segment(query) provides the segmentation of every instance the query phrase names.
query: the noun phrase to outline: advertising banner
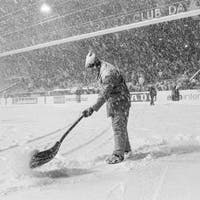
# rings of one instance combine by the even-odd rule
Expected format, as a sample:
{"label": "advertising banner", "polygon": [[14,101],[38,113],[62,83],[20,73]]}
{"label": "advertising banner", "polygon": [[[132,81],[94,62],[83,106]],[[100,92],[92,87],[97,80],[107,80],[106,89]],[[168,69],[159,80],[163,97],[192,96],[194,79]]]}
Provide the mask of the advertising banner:
{"label": "advertising banner", "polygon": [[133,92],[135,93],[131,93],[131,102],[149,102],[150,101],[150,97],[149,92]]}
{"label": "advertising banner", "polygon": [[56,104],[64,104],[65,102],[65,96],[54,96],[53,99],[53,103]]}
{"label": "advertising banner", "polygon": [[[141,11],[140,10],[135,12],[130,13],[129,15],[125,16],[119,20],[124,21],[128,21],[131,23],[135,23],[147,21],[152,20],[157,18],[161,18],[179,14],[180,13],[185,13],[189,11],[192,11],[200,9],[200,0],[184,0],[180,1],[180,0],[173,3],[165,3],[164,1],[158,2],[157,6],[153,8],[147,8]],[[119,26],[119,21],[117,22]]]}
{"label": "advertising banner", "polygon": [[12,98],[12,104],[37,104],[38,102],[38,101],[37,97],[18,97],[16,98]]}
{"label": "advertising banner", "polygon": [[68,102],[76,102],[80,103],[84,101],[86,101],[89,99],[86,97],[84,97],[80,95],[67,95],[65,96],[54,96],[53,99],[53,103],[56,104],[64,104]]}

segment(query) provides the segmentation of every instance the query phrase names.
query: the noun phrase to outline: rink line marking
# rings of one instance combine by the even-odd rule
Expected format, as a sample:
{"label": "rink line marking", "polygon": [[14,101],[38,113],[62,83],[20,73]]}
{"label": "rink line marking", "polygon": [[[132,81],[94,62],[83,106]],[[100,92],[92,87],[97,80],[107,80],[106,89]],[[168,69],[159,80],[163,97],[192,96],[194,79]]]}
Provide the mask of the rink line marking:
{"label": "rink line marking", "polygon": [[15,145],[8,147],[4,149],[0,149],[0,153],[11,149],[19,147],[19,145]]}
{"label": "rink line marking", "polygon": [[78,150],[79,150],[84,147],[90,144],[94,141],[101,137],[102,136],[106,133],[107,133],[107,132],[111,127],[111,125],[109,125],[106,129],[101,132],[99,133],[101,134],[99,134],[93,138],[86,142],[82,144],[77,147],[76,147],[71,150],[67,152],[62,154],[64,156],[65,156]]}
{"label": "rink line marking", "polygon": [[58,129],[45,135],[31,139],[27,141],[27,143],[31,143],[38,140],[42,139],[55,134],[58,133],[67,128],[68,127],[65,127],[61,129]]}
{"label": "rink line marking", "polygon": [[[70,151],[63,154],[64,156],[67,155],[68,155],[68,154],[80,149],[80,148],[84,148],[83,147],[88,145],[105,134],[110,128],[111,127],[110,125],[98,135],[93,138],[89,141],[75,148]],[[58,129],[45,135],[38,137],[35,138],[27,141],[26,144],[28,144],[39,140],[47,137],[57,133],[67,128],[68,127],[65,127],[61,129]],[[3,149],[0,149],[0,153],[16,148],[20,146],[21,145],[15,144],[17,145],[13,145]]]}
{"label": "rink line marking", "polygon": [[169,167],[167,166],[169,165],[167,165],[161,176],[157,187],[153,196],[152,200],[157,200],[158,198],[158,196],[163,185],[167,172]]}
{"label": "rink line marking", "polygon": [[[42,136],[38,137],[28,140],[27,141],[25,144],[28,144],[42,139],[55,134],[60,132],[68,127],[69,125],[63,128],[59,129],[58,129]],[[0,153],[3,152],[7,151],[11,149],[19,147],[21,145],[15,144],[17,145],[13,145],[3,149],[0,149]]]}

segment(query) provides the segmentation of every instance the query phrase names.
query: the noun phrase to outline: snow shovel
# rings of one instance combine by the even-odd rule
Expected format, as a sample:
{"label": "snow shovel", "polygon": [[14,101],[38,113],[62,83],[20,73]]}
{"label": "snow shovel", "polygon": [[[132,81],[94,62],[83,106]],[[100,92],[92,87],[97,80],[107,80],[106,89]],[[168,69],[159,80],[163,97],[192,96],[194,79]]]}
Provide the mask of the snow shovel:
{"label": "snow shovel", "polygon": [[70,131],[79,123],[84,116],[83,115],[77,119],[72,125],[63,135],[60,140],[56,142],[54,146],[49,149],[40,152],[36,150],[36,151],[33,155],[31,159],[29,164],[30,168],[35,168],[45,164],[46,163],[50,161],[54,158],[58,151],[61,145],[61,144]]}

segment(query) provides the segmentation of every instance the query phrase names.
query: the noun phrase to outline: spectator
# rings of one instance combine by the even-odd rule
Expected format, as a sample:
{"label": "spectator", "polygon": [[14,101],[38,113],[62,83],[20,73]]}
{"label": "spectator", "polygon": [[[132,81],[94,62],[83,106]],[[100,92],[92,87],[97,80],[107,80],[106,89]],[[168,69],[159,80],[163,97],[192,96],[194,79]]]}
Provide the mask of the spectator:
{"label": "spectator", "polygon": [[154,101],[157,95],[157,93],[156,89],[154,85],[150,85],[149,90],[150,100],[150,104],[151,106],[154,105]]}
{"label": "spectator", "polygon": [[177,84],[173,84],[175,85],[172,87],[172,92],[171,97],[172,95],[172,101],[179,101],[180,99],[180,97],[179,88]]}

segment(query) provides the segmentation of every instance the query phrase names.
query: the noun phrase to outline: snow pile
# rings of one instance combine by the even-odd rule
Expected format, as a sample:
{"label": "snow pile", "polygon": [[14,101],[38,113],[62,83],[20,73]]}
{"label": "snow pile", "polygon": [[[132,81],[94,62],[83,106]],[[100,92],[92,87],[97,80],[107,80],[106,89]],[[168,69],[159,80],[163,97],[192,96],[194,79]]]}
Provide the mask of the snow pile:
{"label": "snow pile", "polygon": [[31,158],[33,152],[31,152],[30,148],[22,146],[16,148],[12,151],[6,154],[3,154],[0,158],[1,164],[0,166],[2,185],[0,184],[2,189],[2,193],[6,193],[10,191],[11,189],[14,190],[18,188],[30,185],[30,181],[33,177],[33,172],[29,167],[30,158]]}
{"label": "snow pile", "polygon": [[3,156],[2,158],[5,163],[4,167],[5,166],[6,166],[5,173],[6,171],[8,175],[12,177],[20,177],[25,175],[29,175],[31,172],[30,167],[29,169],[29,164],[32,153],[30,149],[26,147],[25,149],[24,146],[19,146],[21,147],[14,148],[16,149],[7,154],[4,154],[4,158]]}

